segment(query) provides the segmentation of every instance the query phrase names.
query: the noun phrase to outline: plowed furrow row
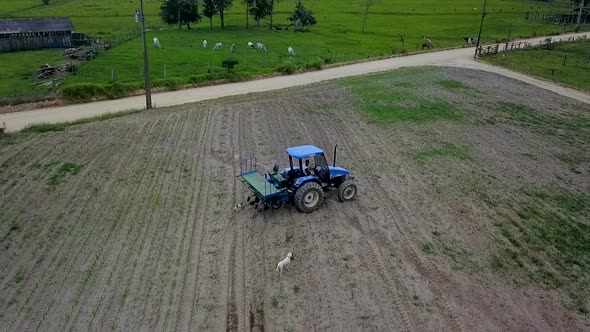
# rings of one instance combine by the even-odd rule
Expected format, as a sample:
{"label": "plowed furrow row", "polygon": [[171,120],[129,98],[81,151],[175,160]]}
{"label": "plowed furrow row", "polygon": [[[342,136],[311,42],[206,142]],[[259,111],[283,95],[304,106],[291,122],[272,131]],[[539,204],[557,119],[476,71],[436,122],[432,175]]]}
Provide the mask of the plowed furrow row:
{"label": "plowed furrow row", "polygon": [[[31,291],[23,297],[24,303],[20,304],[15,316],[10,321],[10,327],[18,320],[18,315],[22,313],[26,306],[30,307],[34,306],[35,313],[28,313],[29,317],[26,318],[29,324],[43,315],[43,305],[47,305],[51,301],[52,293],[63,279],[66,272],[66,267],[61,266],[68,263],[63,262],[58,258],[68,252],[70,252],[66,244],[71,244],[78,239],[72,234],[80,229],[78,229],[83,223],[76,223],[76,221],[85,210],[90,201],[90,193],[86,191],[82,191],[84,197],[77,197],[77,193],[81,187],[77,181],[74,185],[77,190],[73,190],[69,193],[70,199],[65,201],[69,203],[64,207],[64,214],[69,216],[72,212],[71,218],[66,219],[69,223],[69,231],[58,245],[49,238],[45,239],[43,256],[42,264],[35,267],[42,272],[34,274],[40,279],[30,281],[31,286],[25,288]],[[41,290],[43,293],[42,300],[31,304],[30,301],[40,285],[45,286]],[[90,174],[95,162],[104,160],[95,158],[82,173],[79,178],[83,178],[86,175]],[[56,224],[62,221],[53,219],[52,223]],[[53,270],[57,272],[57,276],[52,274]],[[76,205],[77,201],[81,202],[81,206]],[[108,154],[109,149],[105,149],[105,154]],[[22,320],[26,317],[20,317]],[[106,188],[108,191],[108,184]]]}
{"label": "plowed furrow row", "polygon": [[[77,329],[88,328],[95,314],[96,302],[98,299],[97,292],[99,285],[103,285],[104,280],[107,276],[106,272],[109,269],[99,267],[113,262],[108,260],[113,256],[114,247],[103,245],[95,255],[93,265],[97,271],[91,277],[83,281],[88,284],[81,292],[78,292],[76,300],[74,301],[76,305],[72,305],[65,315],[64,324],[69,324]],[[133,199],[139,197],[141,192],[138,190],[142,186],[133,186],[130,192],[128,186],[121,190],[117,215],[114,219],[116,223],[115,227],[111,227],[108,235],[104,242],[108,243],[113,242],[118,243],[117,239],[122,240],[117,236],[124,232],[118,232],[125,225],[125,221],[129,210],[134,204]],[[87,320],[87,325],[79,325],[76,328],[76,324],[81,324],[78,319]],[[131,170],[137,169],[137,166],[131,164],[126,166]],[[126,174],[125,178],[131,179],[134,173],[130,172],[130,174]],[[74,320],[69,318],[74,316]],[[104,294],[103,291],[98,294]]]}
{"label": "plowed furrow row", "polygon": [[182,262],[186,267],[183,278],[182,286],[180,294],[178,311],[175,324],[175,331],[186,331],[191,330],[190,323],[192,319],[197,299],[195,299],[196,285],[198,274],[198,269],[200,262],[203,238],[204,220],[207,210],[207,203],[209,196],[209,188],[210,166],[206,163],[209,156],[209,147],[212,142],[213,132],[209,128],[215,120],[210,111],[207,112],[205,139],[202,145],[201,155],[203,160],[200,166],[201,175],[197,177],[198,185],[195,187],[198,193],[194,211],[192,228],[190,229],[188,250],[186,254],[186,259]]}
{"label": "plowed furrow row", "polygon": [[[137,242],[132,239],[135,227],[141,228],[145,220],[140,218],[139,214],[145,212],[154,192],[153,187],[157,181],[157,175],[166,159],[153,157],[158,151],[158,142],[168,136],[170,128],[174,125],[175,120],[158,118],[159,121],[153,121],[148,132],[142,134],[143,140],[131,148],[139,151],[138,157],[134,159],[135,163],[127,165],[129,171],[128,178],[135,182],[131,191],[123,192],[130,200],[124,201],[120,208],[120,222],[106,254],[98,263],[96,278],[93,281],[93,285],[100,285],[89,288],[91,293],[85,296],[86,304],[79,306],[72,322],[72,327],[89,328],[93,327],[95,322],[99,322],[100,328],[106,328],[107,321],[111,316],[117,297],[123,289],[122,285],[113,280],[122,280],[123,277],[118,269],[126,269],[132,256],[128,251]],[[152,176],[146,176],[151,172]],[[150,193],[146,197],[145,192]],[[109,321],[114,324],[113,320]],[[116,283],[117,287],[113,287]]]}
{"label": "plowed furrow row", "polygon": [[[94,205],[101,210],[90,214],[98,216],[90,222],[90,229],[87,235],[83,233],[87,230],[81,229],[81,234],[76,234],[75,238],[80,239],[80,242],[74,242],[70,248],[76,248],[75,252],[77,253],[58,277],[61,282],[56,284],[57,289],[47,289],[43,298],[50,296],[49,304],[43,309],[43,305],[39,309],[44,311],[40,320],[37,324],[36,330],[41,327],[46,317],[50,314],[50,310],[57,311],[58,307],[54,307],[53,303],[56,302],[63,306],[68,302],[60,301],[59,296],[66,285],[77,284],[74,305],[77,304],[82,293],[86,289],[91,278],[94,274],[96,263],[101,256],[103,251],[106,247],[103,242],[108,240],[116,229],[114,226],[120,225],[118,218],[121,216],[116,217],[109,223],[103,221],[108,219],[106,213],[111,210],[105,207],[112,206],[114,211],[119,203],[126,200],[129,196],[125,196],[123,193],[112,195],[108,194],[112,192],[119,193],[123,183],[116,181],[111,181],[104,189],[102,197],[109,198],[105,203]],[[119,162],[114,170],[118,173],[119,168],[129,166],[123,160],[133,160],[136,154],[137,150],[130,149],[126,151],[126,156],[120,160],[114,159]],[[75,267],[84,265],[90,257],[92,262],[84,273],[70,274]],[[69,314],[66,314],[61,323],[69,321]],[[101,238],[101,234],[106,234],[106,239]],[[93,236],[93,234],[98,234],[98,236]],[[30,323],[35,320],[29,320]],[[69,252],[69,249],[64,252]]]}
{"label": "plowed furrow row", "polygon": [[179,252],[175,254],[175,260],[173,276],[168,286],[167,299],[165,297],[162,301],[165,305],[159,308],[159,313],[156,325],[158,330],[173,330],[170,325],[170,317],[174,315],[174,310],[178,308],[178,304],[181,300],[177,294],[177,290],[183,286],[184,272],[187,268],[185,259],[186,259],[189,246],[191,246],[192,225],[196,211],[196,207],[199,197],[197,188],[199,188],[204,168],[204,164],[202,153],[206,138],[208,123],[208,112],[199,110],[197,119],[190,137],[190,142],[195,142],[188,150],[192,157],[191,171],[189,179],[190,183],[188,195],[188,200],[185,202],[188,207],[184,216],[185,221],[182,230],[181,240],[178,248]]}
{"label": "plowed furrow row", "polygon": [[169,114],[167,117],[171,119],[171,126],[163,129],[163,133],[167,136],[159,142],[161,146],[151,158],[160,158],[164,159],[158,169],[153,175],[155,179],[152,187],[147,190],[152,193],[150,198],[143,200],[147,203],[142,210],[138,212],[137,217],[140,221],[137,226],[129,230],[134,238],[130,243],[138,245],[129,247],[127,255],[129,259],[124,265],[131,269],[115,280],[123,280],[121,287],[122,293],[114,294],[114,298],[119,298],[118,302],[115,306],[117,314],[113,316],[110,321],[113,328],[118,329],[128,329],[129,317],[135,309],[137,297],[137,292],[140,288],[141,280],[144,276],[138,271],[142,271],[144,262],[149,256],[150,251],[157,240],[157,236],[159,225],[159,221],[155,219],[155,210],[159,207],[160,203],[163,199],[163,191],[165,184],[170,176],[168,170],[173,158],[173,151],[178,133],[174,130],[181,125],[178,114]]}

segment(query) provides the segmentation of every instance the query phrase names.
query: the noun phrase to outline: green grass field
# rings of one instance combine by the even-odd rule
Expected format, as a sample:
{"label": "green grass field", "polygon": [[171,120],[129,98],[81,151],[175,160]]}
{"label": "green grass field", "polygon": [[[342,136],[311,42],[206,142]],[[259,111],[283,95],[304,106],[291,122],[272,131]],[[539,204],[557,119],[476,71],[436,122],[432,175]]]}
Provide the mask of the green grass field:
{"label": "green grass field", "polygon": [[573,43],[562,43],[554,45],[551,49],[538,48],[527,50],[521,50],[509,53],[505,55],[496,55],[482,58],[482,60],[514,70],[551,80],[583,90],[590,91],[590,41],[586,40]]}
{"label": "green grass field", "polygon": [[[222,72],[221,60],[235,57],[239,62],[235,69],[237,75],[244,77],[272,72],[279,64],[292,61],[297,66],[324,61],[322,57],[339,62],[391,55],[394,49],[402,49],[399,33],[405,35],[404,48],[411,52],[419,50],[425,36],[433,41],[434,47],[439,48],[464,45],[463,38],[477,35],[481,13],[481,1],[464,0],[439,2],[428,0],[417,3],[410,1],[379,0],[371,8],[364,33],[361,32],[363,0],[302,1],[315,13],[318,23],[309,33],[297,33],[285,31],[269,31],[265,20],[259,28],[246,29],[245,6],[238,0],[226,15],[226,30],[219,29],[218,17],[214,17],[214,28],[210,30],[208,20],[204,20],[189,30],[166,26],[158,17],[159,0],[149,0],[145,2],[149,32],[151,74],[157,85],[177,85],[190,83],[190,76],[204,76],[207,72]],[[42,6],[40,0],[5,0],[0,11],[0,17],[33,17],[70,16],[77,31],[112,41],[121,45],[101,55],[95,60],[83,66],[77,76],[67,77],[64,84],[83,82],[108,83],[115,72],[118,82],[142,82],[141,65],[141,42],[139,37],[122,43],[132,32],[136,36],[140,26],[134,21],[133,9],[138,7],[138,1],[53,0],[49,6]],[[562,32],[567,29],[562,26],[544,24],[539,20],[525,20],[525,12],[529,11],[542,13],[563,12],[563,6],[516,0],[510,1],[492,0],[488,2],[489,10],[482,39],[487,42],[507,38],[510,29],[513,38]],[[47,58],[39,59],[36,52],[20,52],[27,60],[28,73],[9,74],[5,83],[0,86],[0,96],[46,94],[47,90],[30,83],[34,70],[43,63],[57,61],[60,50],[47,51]],[[288,16],[293,9],[295,1],[281,0],[277,5],[274,24],[286,24]],[[0,54],[0,72],[13,73],[12,55]],[[261,54],[245,48],[247,41],[264,43],[269,50],[268,54]],[[298,56],[293,60],[287,60],[287,46],[293,46]],[[212,52],[211,47],[217,41],[223,42],[225,47],[222,51]],[[156,35],[164,48],[155,50],[150,40]],[[231,55],[228,48],[233,42],[239,46],[237,54]],[[210,49],[203,49],[200,42],[206,38],[210,43]],[[255,23],[250,17],[251,26]]]}

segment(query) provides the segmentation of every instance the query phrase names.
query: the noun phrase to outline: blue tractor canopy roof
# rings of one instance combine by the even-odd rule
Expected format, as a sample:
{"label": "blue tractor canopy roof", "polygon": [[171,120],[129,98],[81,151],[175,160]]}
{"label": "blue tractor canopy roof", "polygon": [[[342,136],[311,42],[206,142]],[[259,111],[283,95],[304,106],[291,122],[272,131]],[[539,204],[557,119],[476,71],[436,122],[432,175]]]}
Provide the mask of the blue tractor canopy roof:
{"label": "blue tractor canopy roof", "polygon": [[304,146],[293,147],[289,148],[286,150],[288,155],[296,159],[302,159],[314,156],[320,155],[324,155],[324,151],[319,148],[315,146],[309,145],[302,145]]}

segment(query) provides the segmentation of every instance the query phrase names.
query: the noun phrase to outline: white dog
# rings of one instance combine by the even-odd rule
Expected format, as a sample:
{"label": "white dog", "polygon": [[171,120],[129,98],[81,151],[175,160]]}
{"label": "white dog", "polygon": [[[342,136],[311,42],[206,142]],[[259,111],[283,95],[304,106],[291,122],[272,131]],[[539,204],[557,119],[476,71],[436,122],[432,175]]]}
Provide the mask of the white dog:
{"label": "white dog", "polygon": [[288,270],[288,266],[294,258],[293,254],[290,251],[287,255],[287,257],[278,263],[277,266],[276,271],[280,273],[280,277],[282,274],[283,269]]}
{"label": "white dog", "polygon": [[234,206],[233,211],[238,211],[242,209],[244,205],[243,203],[238,203],[238,204]]}

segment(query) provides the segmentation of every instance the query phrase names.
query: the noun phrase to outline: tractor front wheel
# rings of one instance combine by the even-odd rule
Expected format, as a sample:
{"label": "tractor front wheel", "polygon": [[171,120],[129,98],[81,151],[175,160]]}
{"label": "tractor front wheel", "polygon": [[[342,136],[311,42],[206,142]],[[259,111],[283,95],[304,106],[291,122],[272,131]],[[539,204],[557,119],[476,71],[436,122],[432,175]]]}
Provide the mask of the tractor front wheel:
{"label": "tractor front wheel", "polygon": [[343,202],[353,200],[356,196],[357,192],[357,188],[356,184],[352,181],[351,180],[347,180],[340,184],[338,188],[338,195],[339,199]]}
{"label": "tractor front wheel", "polygon": [[309,213],[313,212],[314,210],[318,208],[323,200],[323,191],[320,185],[314,182],[308,182],[298,189],[295,194],[294,201],[296,207],[300,212]]}

